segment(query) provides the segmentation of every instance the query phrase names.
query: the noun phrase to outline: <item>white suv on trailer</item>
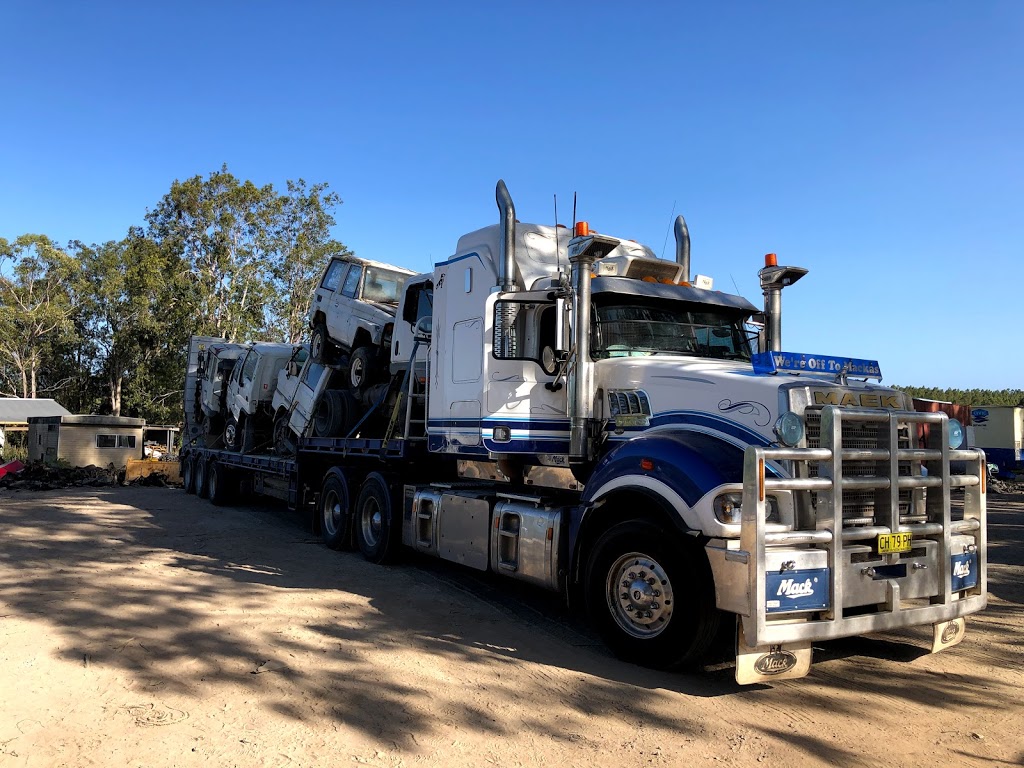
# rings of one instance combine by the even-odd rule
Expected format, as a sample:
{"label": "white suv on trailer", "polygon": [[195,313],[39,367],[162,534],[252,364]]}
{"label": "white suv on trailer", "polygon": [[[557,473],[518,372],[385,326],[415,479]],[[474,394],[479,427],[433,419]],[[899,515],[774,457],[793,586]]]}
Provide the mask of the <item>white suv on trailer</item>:
{"label": "white suv on trailer", "polygon": [[406,280],[413,275],[413,271],[383,263],[346,256],[334,256],[327,266],[313,296],[309,313],[309,325],[312,332],[310,350],[312,359],[318,363],[346,365],[347,382],[352,389],[359,390],[386,377],[395,314]]}

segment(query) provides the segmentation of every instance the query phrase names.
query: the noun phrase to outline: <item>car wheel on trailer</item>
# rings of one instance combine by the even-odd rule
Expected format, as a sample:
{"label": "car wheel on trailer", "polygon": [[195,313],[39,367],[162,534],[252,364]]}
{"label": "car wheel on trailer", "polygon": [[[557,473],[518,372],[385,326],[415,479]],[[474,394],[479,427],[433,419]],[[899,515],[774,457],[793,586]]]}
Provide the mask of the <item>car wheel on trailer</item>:
{"label": "car wheel on trailer", "polygon": [[706,556],[698,543],[668,532],[648,520],[629,520],[615,525],[602,534],[593,547],[587,563],[584,587],[587,611],[591,622],[608,645],[620,658],[647,667],[669,669],[698,663],[708,651],[718,632],[720,615],[716,605],[711,571]]}
{"label": "car wheel on trailer", "polygon": [[223,435],[223,441],[226,449],[230,451],[236,452],[240,450],[242,443],[242,430],[240,425],[233,415],[228,415],[226,419]]}
{"label": "car wheel on trailer", "polygon": [[296,450],[295,438],[289,425],[289,417],[287,412],[282,412],[275,419],[273,431],[273,445],[275,453],[281,456],[293,456]]}
{"label": "car wheel on trailer", "polygon": [[354,509],[353,520],[356,542],[365,559],[374,563],[385,563],[392,559],[397,551],[400,540],[400,507],[394,503],[394,498],[388,478],[374,471],[368,475],[363,483]]}
{"label": "car wheel on trailer", "polygon": [[209,500],[215,505],[222,506],[230,502],[232,474],[231,470],[215,461],[211,461],[207,469],[207,476],[206,480]]}
{"label": "car wheel on trailer", "polygon": [[194,458],[194,467],[195,489],[196,495],[202,498],[208,498],[208,464],[203,456],[198,456]]}
{"label": "car wheel on trailer", "polygon": [[366,387],[372,380],[374,360],[370,348],[363,346],[354,350],[350,358],[348,374],[349,384],[353,391],[358,391]]}
{"label": "car wheel on trailer", "polygon": [[336,473],[328,476],[325,480],[320,494],[319,505],[321,535],[324,542],[330,549],[341,549],[348,546],[351,522],[350,507],[350,498],[347,481],[343,475]]}
{"label": "car wheel on trailer", "polygon": [[349,393],[336,390],[325,390],[317,404],[313,425],[314,435],[318,437],[333,437],[344,436],[350,428],[354,400]]}
{"label": "car wheel on trailer", "polygon": [[310,354],[314,363],[327,364],[332,363],[334,358],[332,342],[330,340],[327,329],[325,324],[321,322],[314,326],[311,337],[310,346]]}
{"label": "car wheel on trailer", "polygon": [[190,455],[181,460],[181,468],[182,480],[184,489],[187,494],[194,494],[196,490],[195,485],[195,477],[194,473],[195,461],[193,456]]}

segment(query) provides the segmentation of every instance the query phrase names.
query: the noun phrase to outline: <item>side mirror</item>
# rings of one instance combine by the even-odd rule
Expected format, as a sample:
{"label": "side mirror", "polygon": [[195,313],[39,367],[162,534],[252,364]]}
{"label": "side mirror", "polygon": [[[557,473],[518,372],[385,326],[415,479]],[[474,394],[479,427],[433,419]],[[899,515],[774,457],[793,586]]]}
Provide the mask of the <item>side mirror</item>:
{"label": "side mirror", "polygon": [[287,376],[292,377],[297,376],[299,371],[299,365],[294,361],[290,361],[287,365]]}
{"label": "side mirror", "polygon": [[418,341],[430,341],[432,334],[432,316],[428,315],[419,319],[414,326],[414,338]]}

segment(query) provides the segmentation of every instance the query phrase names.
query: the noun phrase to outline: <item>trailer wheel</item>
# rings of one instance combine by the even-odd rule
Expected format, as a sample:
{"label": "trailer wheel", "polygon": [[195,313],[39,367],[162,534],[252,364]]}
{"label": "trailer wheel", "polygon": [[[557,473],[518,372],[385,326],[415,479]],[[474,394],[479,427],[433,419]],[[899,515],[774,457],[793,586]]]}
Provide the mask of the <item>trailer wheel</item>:
{"label": "trailer wheel", "polygon": [[346,479],[341,474],[331,474],[325,481],[322,487],[319,502],[319,508],[322,540],[329,548],[337,550],[344,548],[348,545],[351,525],[350,496]]}
{"label": "trailer wheel", "polygon": [[193,456],[190,455],[181,460],[181,468],[182,480],[184,489],[187,494],[193,494],[196,492],[195,483],[195,477],[194,473],[195,461]]}
{"label": "trailer wheel", "polygon": [[585,589],[587,612],[596,629],[615,654],[626,661],[659,669],[669,669],[698,663],[707,652],[718,632],[720,615],[716,605],[711,571],[705,554],[696,542],[667,534],[663,528],[644,520],[628,520],[610,528],[596,541],[587,565]]}
{"label": "trailer wheel", "polygon": [[223,506],[230,503],[232,471],[215,461],[211,461],[208,466],[206,479],[209,499],[214,505]]}
{"label": "trailer wheel", "polygon": [[195,486],[196,495],[202,498],[208,498],[208,464],[204,457],[198,455],[194,460],[195,464],[194,468]]}
{"label": "trailer wheel", "polygon": [[382,474],[375,472],[369,474],[363,483],[354,510],[355,539],[360,550],[366,560],[378,564],[387,562],[393,558],[397,550],[400,537],[400,528],[399,507],[395,504],[389,483]]}

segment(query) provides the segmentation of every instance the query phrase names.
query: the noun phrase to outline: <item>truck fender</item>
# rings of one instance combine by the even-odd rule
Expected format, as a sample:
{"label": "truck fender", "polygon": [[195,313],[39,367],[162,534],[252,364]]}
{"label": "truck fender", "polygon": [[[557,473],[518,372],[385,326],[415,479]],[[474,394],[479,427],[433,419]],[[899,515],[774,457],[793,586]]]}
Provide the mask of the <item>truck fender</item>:
{"label": "truck fender", "polygon": [[683,517],[689,528],[696,531],[702,527],[697,519],[687,519],[687,513],[708,492],[722,484],[742,484],[744,448],[710,434],[687,430],[672,430],[643,435],[625,442],[615,448],[599,461],[587,483],[582,502],[588,503],[598,500],[615,488],[623,487],[623,480],[630,478],[630,484],[648,488],[667,488],[678,501],[672,505]]}

